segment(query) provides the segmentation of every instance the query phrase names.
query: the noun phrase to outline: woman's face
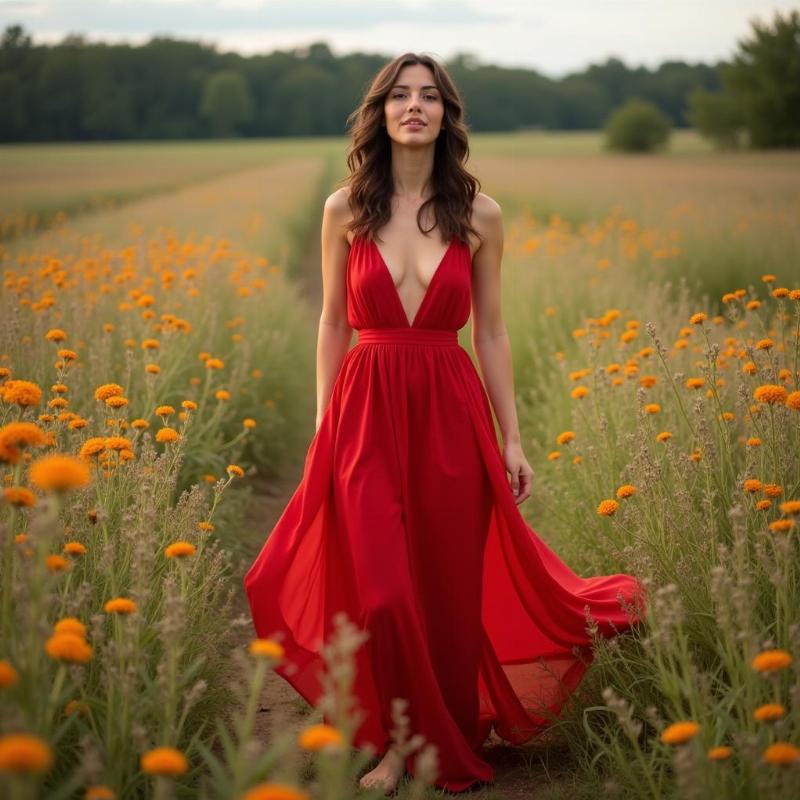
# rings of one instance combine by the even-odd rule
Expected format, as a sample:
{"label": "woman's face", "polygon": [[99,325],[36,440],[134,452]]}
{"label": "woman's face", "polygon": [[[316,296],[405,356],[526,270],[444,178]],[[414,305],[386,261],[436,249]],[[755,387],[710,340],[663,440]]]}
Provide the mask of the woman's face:
{"label": "woman's face", "polygon": [[[433,73],[428,67],[421,64],[407,65],[399,72],[395,83],[387,95],[384,102],[385,120],[387,132],[392,139],[400,143],[412,146],[434,143],[439,134],[444,116],[444,102],[441,94],[435,84]],[[421,120],[421,124],[406,124],[413,119]]]}

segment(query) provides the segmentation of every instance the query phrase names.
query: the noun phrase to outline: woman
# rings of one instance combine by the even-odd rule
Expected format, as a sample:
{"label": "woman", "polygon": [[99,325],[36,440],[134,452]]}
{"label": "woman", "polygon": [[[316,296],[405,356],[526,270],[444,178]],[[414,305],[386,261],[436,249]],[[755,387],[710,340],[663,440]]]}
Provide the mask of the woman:
{"label": "woman", "polygon": [[[244,580],[258,636],[281,636],[287,657],[278,670],[311,704],[320,696],[321,646],[332,629],[332,615],[343,610],[370,635],[357,661],[356,698],[365,717],[353,740],[356,747],[372,744],[383,758],[360,782],[393,791],[405,769],[414,774],[411,755],[404,762],[391,747],[391,698],[407,698],[411,730],[438,746],[440,787],[456,792],[493,779],[493,770],[479,752],[491,729],[513,743],[525,742],[549,724],[580,681],[592,656],[586,616],[594,617],[601,635],[614,635],[637,621],[625,611],[640,587],[633,577],[621,574],[583,579],[573,573],[525,522],[517,506],[529,496],[533,472],[523,453],[514,403],[511,354],[500,306],[500,266],[503,249],[502,211],[462,166],[469,151],[461,101],[449,74],[430,57],[407,53],[387,64],[377,75],[354,117],[347,184],[326,199],[322,225],[323,304],[318,337],[317,429],[307,453],[303,478]],[[473,311],[472,341],[504,442],[499,449],[487,395],[468,352],[459,345],[457,333]],[[358,330],[358,344],[349,350],[353,328]]]}

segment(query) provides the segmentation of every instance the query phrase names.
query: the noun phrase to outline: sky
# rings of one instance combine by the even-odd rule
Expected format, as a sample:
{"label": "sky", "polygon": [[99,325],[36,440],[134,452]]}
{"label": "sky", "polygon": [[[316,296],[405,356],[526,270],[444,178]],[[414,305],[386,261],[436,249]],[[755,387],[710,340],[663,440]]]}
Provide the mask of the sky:
{"label": "sky", "polygon": [[357,51],[385,54],[388,59],[407,51],[425,52],[443,61],[458,53],[470,53],[480,63],[534,69],[554,79],[615,56],[631,67],[655,68],[668,59],[710,64],[731,58],[738,49],[737,42],[750,37],[752,19],[771,25],[776,13],[800,9],[800,3],[769,0],[487,0],[214,0],[0,0],[0,27],[19,23],[39,42],[59,42],[68,33],[83,33],[89,41],[142,43],[155,34],[202,41],[224,51],[234,50],[248,55],[304,46],[324,40],[336,55]]}

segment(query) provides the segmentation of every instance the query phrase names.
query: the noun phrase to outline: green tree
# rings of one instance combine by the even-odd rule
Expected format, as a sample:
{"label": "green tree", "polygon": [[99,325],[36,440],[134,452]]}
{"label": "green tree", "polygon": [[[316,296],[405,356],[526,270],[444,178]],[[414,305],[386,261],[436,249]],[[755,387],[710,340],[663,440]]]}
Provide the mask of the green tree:
{"label": "green tree", "polygon": [[633,97],[613,112],[606,122],[605,127],[607,149],[632,152],[649,152],[663,148],[666,144],[672,129],[671,119],[655,105],[647,101]]}
{"label": "green tree", "polygon": [[209,121],[216,136],[230,136],[235,134],[238,125],[251,119],[253,115],[253,103],[249,85],[240,72],[229,69],[224,69],[213,73],[207,78],[204,87],[200,107],[200,114]]}
{"label": "green tree", "polygon": [[732,63],[721,67],[721,75],[726,90],[735,100],[741,109],[752,148],[789,147],[800,147],[800,12],[794,10],[784,18],[777,12],[772,29],[752,19],[753,38],[739,42],[740,51],[735,57]]}
{"label": "green tree", "polygon": [[698,89],[688,95],[688,108],[685,114],[687,121],[703,136],[713,141],[717,149],[737,149],[742,146],[742,140],[745,133],[745,122],[741,107],[736,98],[728,93],[716,92],[708,92]]}

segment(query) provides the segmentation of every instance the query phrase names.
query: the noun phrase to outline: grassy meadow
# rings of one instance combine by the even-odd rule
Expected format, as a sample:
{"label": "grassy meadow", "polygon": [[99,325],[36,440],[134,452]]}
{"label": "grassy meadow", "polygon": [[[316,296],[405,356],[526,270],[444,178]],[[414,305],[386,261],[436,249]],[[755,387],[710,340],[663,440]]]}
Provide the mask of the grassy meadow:
{"label": "grassy meadow", "polygon": [[[0,148],[0,248],[4,289],[0,322],[0,626],[0,792],[13,798],[194,798],[299,800],[381,796],[355,788],[370,754],[353,752],[352,655],[362,639],[344,618],[327,654],[331,679],[318,709],[296,703],[301,724],[267,740],[257,733],[258,710],[270,702],[271,667],[283,657],[279,641],[247,639],[250,621],[241,616],[242,572],[270,529],[246,524],[263,486],[302,456],[313,432],[315,351],[319,310],[319,223],[324,199],[344,173],[344,139],[22,146]],[[634,572],[649,588],[647,624],[617,640],[596,640],[596,660],[571,704],[543,741],[518,749],[514,767],[497,763],[497,785],[473,793],[479,798],[762,798],[800,788],[800,386],[800,155],[790,152],[717,154],[691,133],[681,133],[665,154],[626,156],[604,153],[599,134],[529,134],[472,136],[469,168],[504,209],[503,309],[513,351],[515,389],[525,452],[534,470],[533,496],[519,508],[533,528],[580,574]],[[417,778],[401,786],[401,799],[449,796],[433,787],[437,753],[413,739],[397,706],[397,740],[418,756]],[[468,322],[459,339],[471,353]]]}

